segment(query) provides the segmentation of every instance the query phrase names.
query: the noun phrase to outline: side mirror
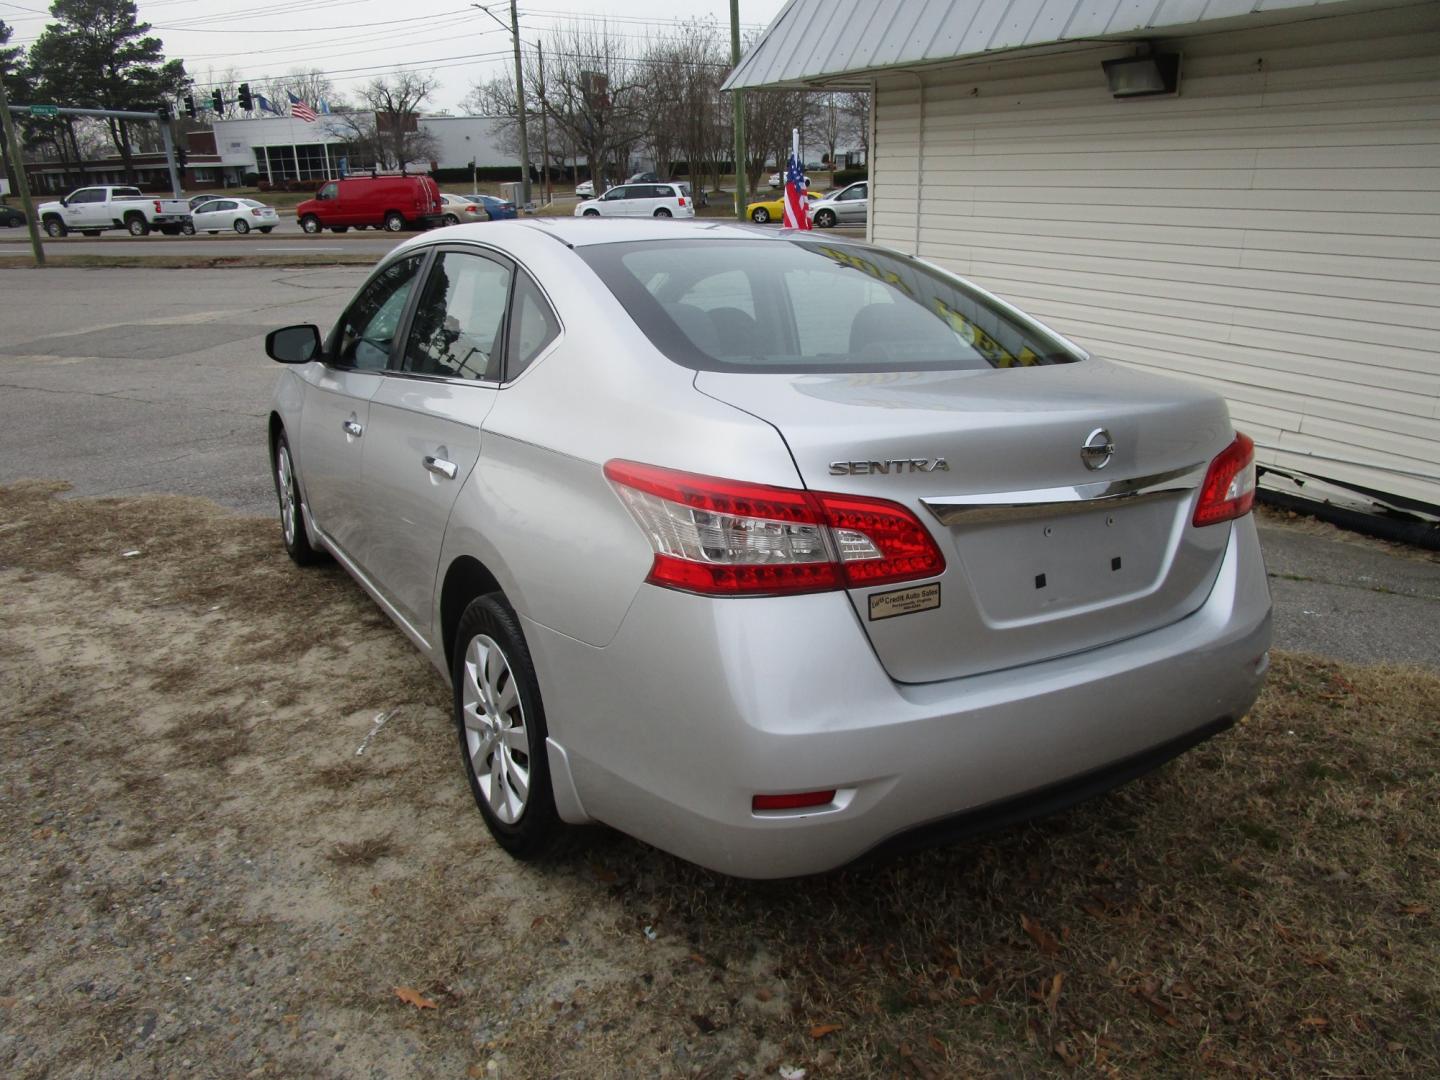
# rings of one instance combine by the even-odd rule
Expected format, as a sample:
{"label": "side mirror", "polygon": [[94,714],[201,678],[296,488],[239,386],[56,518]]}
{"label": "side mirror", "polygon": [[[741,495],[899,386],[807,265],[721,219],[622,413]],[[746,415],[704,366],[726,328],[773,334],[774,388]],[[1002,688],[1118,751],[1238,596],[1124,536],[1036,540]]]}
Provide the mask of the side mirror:
{"label": "side mirror", "polygon": [[267,355],[277,362],[289,364],[302,364],[317,359],[321,352],[321,337],[318,327],[312,324],[303,324],[274,330],[267,334],[265,346]]}
{"label": "side mirror", "polygon": [[62,196],[59,201],[62,207],[68,207],[69,204],[68,197],[64,197]]}

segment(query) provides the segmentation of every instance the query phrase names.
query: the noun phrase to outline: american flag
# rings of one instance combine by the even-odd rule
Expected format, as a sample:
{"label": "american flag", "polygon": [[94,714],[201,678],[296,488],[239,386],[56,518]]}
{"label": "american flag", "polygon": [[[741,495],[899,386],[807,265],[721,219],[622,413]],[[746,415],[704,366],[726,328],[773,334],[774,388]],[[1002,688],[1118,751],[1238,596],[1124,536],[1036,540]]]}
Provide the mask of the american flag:
{"label": "american flag", "polygon": [[307,104],[295,95],[287,92],[291,105],[291,116],[308,123],[317,121],[318,117],[315,111]]}
{"label": "american flag", "polygon": [[787,167],[783,213],[783,227],[807,230],[812,228],[807,200],[805,179],[797,156],[792,150]]}

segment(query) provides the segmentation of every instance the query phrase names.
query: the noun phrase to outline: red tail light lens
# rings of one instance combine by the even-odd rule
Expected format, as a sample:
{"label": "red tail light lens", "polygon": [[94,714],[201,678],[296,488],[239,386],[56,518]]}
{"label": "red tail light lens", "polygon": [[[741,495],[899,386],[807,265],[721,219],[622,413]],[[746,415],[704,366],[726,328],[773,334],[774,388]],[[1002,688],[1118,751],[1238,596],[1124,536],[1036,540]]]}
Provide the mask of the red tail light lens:
{"label": "red tail light lens", "polygon": [[1212,460],[1200,490],[1200,495],[1193,517],[1193,524],[1198,527],[1220,523],[1241,517],[1252,509],[1256,487],[1256,476],[1253,439],[1238,432],[1231,444]]}
{"label": "red tail light lens", "polygon": [[823,806],[830,804],[835,799],[836,789],[820,791],[786,794],[757,794],[752,797],[752,812],[781,811]]}
{"label": "red tail light lens", "polygon": [[939,575],[946,565],[937,545],[913,513],[897,503],[855,496],[820,493],[722,479],[619,460],[606,463],[605,474],[652,544],[655,553],[649,583],[709,595],[779,595],[873,585]]}
{"label": "red tail light lens", "polygon": [[683,208],[686,204],[685,199],[682,195],[678,199],[678,203],[679,207]]}

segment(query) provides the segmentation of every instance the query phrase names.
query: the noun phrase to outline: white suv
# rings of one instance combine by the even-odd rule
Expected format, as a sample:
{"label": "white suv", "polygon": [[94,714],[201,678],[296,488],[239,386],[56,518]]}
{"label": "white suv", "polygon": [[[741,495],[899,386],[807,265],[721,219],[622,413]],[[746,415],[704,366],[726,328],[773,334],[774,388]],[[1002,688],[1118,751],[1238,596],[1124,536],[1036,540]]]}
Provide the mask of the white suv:
{"label": "white suv", "polygon": [[687,185],[680,183],[635,183],[618,186],[607,191],[601,197],[581,202],[574,211],[575,216],[688,218],[695,216],[694,201],[689,195]]}

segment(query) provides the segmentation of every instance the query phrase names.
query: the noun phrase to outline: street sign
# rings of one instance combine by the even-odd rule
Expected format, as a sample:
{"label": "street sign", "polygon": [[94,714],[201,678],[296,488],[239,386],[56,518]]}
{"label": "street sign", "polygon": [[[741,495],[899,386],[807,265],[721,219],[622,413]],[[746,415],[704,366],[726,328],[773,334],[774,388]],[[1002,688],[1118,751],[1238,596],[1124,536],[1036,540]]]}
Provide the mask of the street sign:
{"label": "street sign", "polygon": [[31,116],[52,118],[59,116],[59,107],[52,105],[30,105],[29,110]]}

